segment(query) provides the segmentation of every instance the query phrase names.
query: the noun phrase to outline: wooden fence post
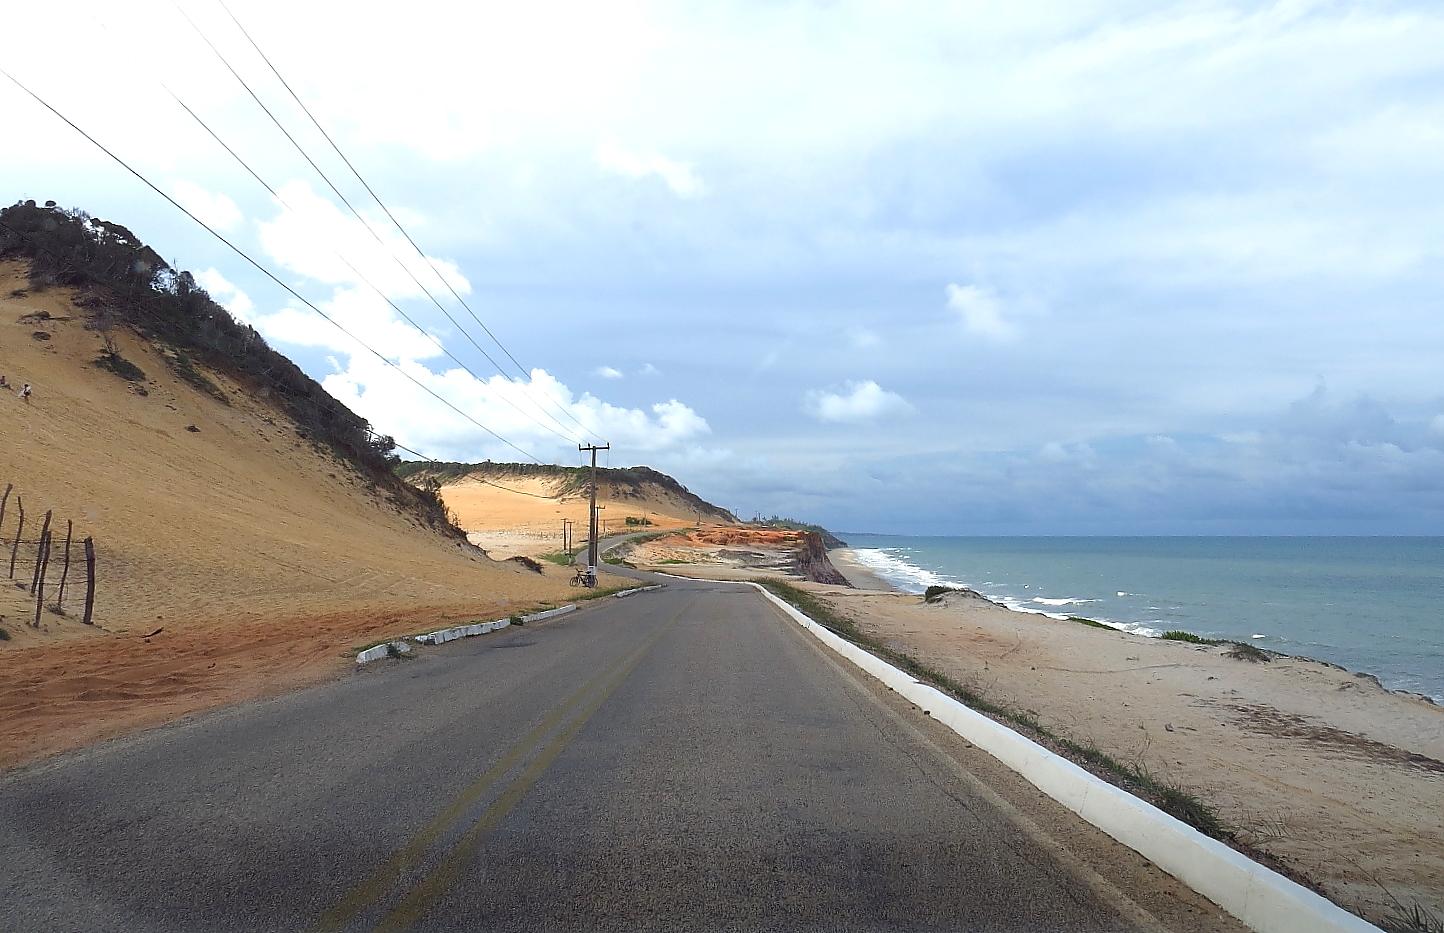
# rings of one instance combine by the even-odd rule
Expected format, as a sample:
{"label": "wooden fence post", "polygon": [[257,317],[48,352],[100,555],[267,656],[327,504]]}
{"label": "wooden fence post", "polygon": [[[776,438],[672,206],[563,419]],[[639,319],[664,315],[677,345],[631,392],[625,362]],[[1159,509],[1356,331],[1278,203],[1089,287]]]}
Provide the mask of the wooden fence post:
{"label": "wooden fence post", "polygon": [[88,625],[92,623],[92,617],[96,579],[95,568],[95,551],[92,537],[87,537],[83,541],[87,567],[87,584],[83,622]]}
{"label": "wooden fence post", "polygon": [[38,583],[41,578],[42,566],[42,558],[46,552],[50,525],[53,510],[48,510],[45,516],[42,529],[38,540],[35,561],[35,565],[33,569],[32,580],[29,590],[31,596],[35,594]]}
{"label": "wooden fence post", "polygon": [[9,496],[13,488],[13,484],[7,483],[3,497],[0,497],[0,531],[3,531],[4,518]]}
{"label": "wooden fence post", "polygon": [[39,629],[43,606],[45,578],[51,543],[50,533],[47,529],[42,536],[41,549],[37,556],[38,568],[38,583],[35,589],[36,603],[35,617],[33,627]]}
{"label": "wooden fence post", "polygon": [[23,507],[23,498],[17,495],[17,506],[19,513],[19,520],[16,534],[12,546],[12,550],[9,567],[9,579],[14,580],[14,568],[20,540],[23,533],[25,515]]}
{"label": "wooden fence post", "polygon": [[64,552],[62,577],[59,586],[56,607],[63,615],[63,601],[70,563],[73,522],[67,519],[67,532]]}

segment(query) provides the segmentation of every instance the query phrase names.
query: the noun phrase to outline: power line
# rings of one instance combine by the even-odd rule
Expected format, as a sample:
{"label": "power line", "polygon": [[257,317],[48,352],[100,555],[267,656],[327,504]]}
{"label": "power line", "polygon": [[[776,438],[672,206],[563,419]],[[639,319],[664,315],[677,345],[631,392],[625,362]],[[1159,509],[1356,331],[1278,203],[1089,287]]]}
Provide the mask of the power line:
{"label": "power line", "polygon": [[361,340],[225,237],[196,216],[139,172],[4,69],[0,67],[0,73],[147,186],[307,307],[388,366],[395,369],[412,383],[485,432],[534,462],[541,464],[540,460],[471,416],[421,382],[401,367]]}
{"label": "power line", "polygon": [[[435,265],[356,168],[309,108],[299,97],[290,84],[223,0],[218,0],[219,4],[273,74],[350,171],[397,229],[472,318],[512,362],[523,379],[530,379],[530,370],[521,364],[510,350],[487,326]],[[598,435],[561,406],[555,406],[563,415],[585,431],[600,439]]]}
{"label": "power line", "polygon": [[[435,296],[389,248],[351,202],[312,158],[249,84],[204,32],[184,10],[177,6],[177,10],[222,64],[294,148],[345,206],[361,225],[396,264],[442,313],[446,318],[501,375],[506,378],[503,367],[474,339],[466,328],[452,316]],[[569,430],[533,401],[537,411],[564,431]],[[576,438],[560,435],[571,441]],[[430,264],[429,257],[422,256]],[[450,285],[442,276],[444,284]]]}
{"label": "power line", "polygon": [[[488,381],[482,378],[463,361],[450,351],[443,343],[412,318],[346,258],[337,251],[333,250],[334,254],[367,286],[409,324],[482,385],[489,387]],[[298,212],[267,182],[178,95],[167,86],[167,91],[178,104],[249,174],[285,209],[299,216]],[[496,392],[499,398],[528,420],[557,437],[568,442],[575,442],[575,437],[559,433],[523,410],[502,392]]]}
{"label": "power line", "polygon": [[[558,497],[554,496],[546,496],[515,489],[478,477],[473,477],[476,482],[497,488],[512,493],[552,501],[557,501]],[[444,462],[428,456],[394,441],[394,446],[418,457],[425,461],[439,464]]]}

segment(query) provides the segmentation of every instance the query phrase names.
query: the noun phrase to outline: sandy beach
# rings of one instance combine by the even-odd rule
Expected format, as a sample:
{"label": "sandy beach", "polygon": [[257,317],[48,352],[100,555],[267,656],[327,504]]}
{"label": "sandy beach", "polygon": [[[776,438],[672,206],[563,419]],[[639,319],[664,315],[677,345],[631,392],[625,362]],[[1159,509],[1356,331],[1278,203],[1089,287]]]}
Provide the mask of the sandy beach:
{"label": "sandy beach", "polygon": [[1382,922],[1403,905],[1422,904],[1437,915],[1444,912],[1444,710],[1415,697],[1384,690],[1372,677],[1311,660],[1276,656],[1264,663],[1231,657],[1227,648],[1167,641],[1010,610],[979,598],[949,597],[944,604],[928,605],[918,596],[898,592],[841,549],[829,555],[858,590],[810,585],[871,635],[953,677],[992,702],[1034,713],[1048,729],[1099,749],[1188,790],[1214,806],[1241,840],[1318,883],[1329,897]]}
{"label": "sandy beach", "polygon": [[858,560],[851,548],[834,548],[828,552],[829,558],[841,573],[858,589],[888,592],[902,592]]}

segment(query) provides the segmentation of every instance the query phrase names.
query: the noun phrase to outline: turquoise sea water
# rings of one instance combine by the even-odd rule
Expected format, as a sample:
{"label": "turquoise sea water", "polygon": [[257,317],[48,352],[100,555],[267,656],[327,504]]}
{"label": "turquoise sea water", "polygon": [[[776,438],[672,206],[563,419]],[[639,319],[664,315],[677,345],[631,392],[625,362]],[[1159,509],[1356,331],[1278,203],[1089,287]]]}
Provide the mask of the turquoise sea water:
{"label": "turquoise sea water", "polygon": [[1249,642],[1267,649],[1324,660],[1378,676],[1385,686],[1424,694],[1444,703],[1444,538],[1236,537],[909,537],[845,533],[841,535],[864,563],[895,586],[916,592],[937,583],[966,585],[1016,610],[1090,617],[1137,633],[1155,635],[1171,629]]}

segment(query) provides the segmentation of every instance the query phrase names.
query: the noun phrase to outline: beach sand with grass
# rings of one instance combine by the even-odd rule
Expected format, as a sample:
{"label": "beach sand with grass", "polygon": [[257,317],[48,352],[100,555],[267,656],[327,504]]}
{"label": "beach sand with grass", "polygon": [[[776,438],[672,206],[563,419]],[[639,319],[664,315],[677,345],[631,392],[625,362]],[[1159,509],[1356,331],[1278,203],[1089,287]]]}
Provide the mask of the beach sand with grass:
{"label": "beach sand with grass", "polygon": [[[1372,678],[1330,664],[1236,648],[1159,639],[1011,610],[972,594],[952,594],[935,604],[898,591],[857,562],[845,548],[829,555],[855,588],[792,581],[849,620],[863,638],[915,659],[977,698],[1043,730],[1008,722],[1033,737],[1070,756],[1117,783],[1138,785],[1139,774],[1155,788],[1173,789],[1188,806],[1208,808],[1239,846],[1381,924],[1419,907],[1444,917],[1444,710],[1414,696],[1387,691]],[[758,579],[756,570],[724,567],[711,554],[703,576]],[[678,565],[662,568],[691,575],[698,569]],[[1077,749],[1085,749],[1099,760],[1083,762]]]}

